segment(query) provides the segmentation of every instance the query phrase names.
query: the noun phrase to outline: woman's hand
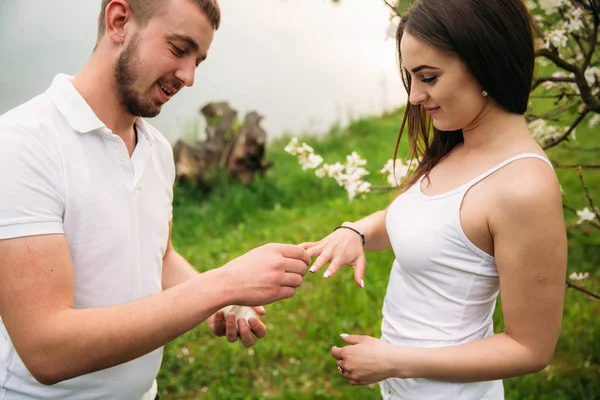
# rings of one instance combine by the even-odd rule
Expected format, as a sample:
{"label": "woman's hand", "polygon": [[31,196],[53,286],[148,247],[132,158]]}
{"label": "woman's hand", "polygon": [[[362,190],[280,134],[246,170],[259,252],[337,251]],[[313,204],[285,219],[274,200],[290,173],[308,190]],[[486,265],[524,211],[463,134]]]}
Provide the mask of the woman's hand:
{"label": "woman's hand", "polygon": [[384,380],[395,376],[393,356],[397,352],[398,347],[370,336],[358,335],[347,335],[343,334],[341,336],[345,342],[350,345],[341,348],[336,346],[332,347],[332,355],[336,360],[339,372],[344,377],[353,385],[366,385]]}
{"label": "woman's hand", "polygon": [[328,262],[330,262],[329,267],[324,274],[325,279],[332,276],[343,266],[348,265],[354,268],[355,283],[364,289],[364,274],[366,262],[364,252],[362,239],[360,235],[350,229],[344,228],[339,228],[320,241],[316,242],[308,242],[298,245],[306,250],[311,257],[317,257],[309,271],[315,273]]}

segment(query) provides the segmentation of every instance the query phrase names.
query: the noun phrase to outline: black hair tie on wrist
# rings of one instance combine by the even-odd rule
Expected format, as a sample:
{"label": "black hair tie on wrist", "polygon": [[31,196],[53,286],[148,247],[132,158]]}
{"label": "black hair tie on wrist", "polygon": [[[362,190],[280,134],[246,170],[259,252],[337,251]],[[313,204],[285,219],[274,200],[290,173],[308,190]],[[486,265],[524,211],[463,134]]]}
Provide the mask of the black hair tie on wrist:
{"label": "black hair tie on wrist", "polygon": [[343,226],[343,225],[335,228],[334,231],[339,230],[337,229],[343,228],[351,230],[358,234],[361,237],[363,248],[366,242],[366,239],[364,235],[364,234],[353,228],[348,226]]}

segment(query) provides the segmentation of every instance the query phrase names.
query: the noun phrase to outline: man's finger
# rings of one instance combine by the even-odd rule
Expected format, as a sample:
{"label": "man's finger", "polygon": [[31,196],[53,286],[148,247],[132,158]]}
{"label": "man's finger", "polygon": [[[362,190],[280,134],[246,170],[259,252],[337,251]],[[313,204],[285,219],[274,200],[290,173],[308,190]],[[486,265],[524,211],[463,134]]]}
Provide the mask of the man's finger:
{"label": "man's finger", "polygon": [[266,336],[267,328],[265,324],[257,318],[249,318],[248,322],[252,331],[258,338],[262,338]]}
{"label": "man's finger", "polygon": [[285,271],[289,273],[292,273],[297,274],[303,276],[306,274],[307,270],[307,266],[304,262],[297,260],[290,259],[286,259],[285,262]]}
{"label": "man's finger", "polygon": [[266,315],[266,311],[264,307],[262,306],[254,306],[256,307],[252,307],[256,313],[260,316],[262,316]]}
{"label": "man's finger", "polygon": [[221,309],[214,314],[211,325],[211,329],[212,329],[214,334],[219,337],[225,335],[226,330],[225,326],[225,322],[224,313]]}
{"label": "man's finger", "polygon": [[254,343],[254,336],[249,327],[248,324],[244,318],[239,318],[237,322],[238,323],[239,333],[240,338],[245,347],[249,347],[253,345]]}
{"label": "man's finger", "polygon": [[238,335],[236,318],[234,313],[228,313],[226,316],[226,337],[228,341],[234,343],[237,339]]}
{"label": "man's finger", "polygon": [[309,265],[311,261],[310,257],[305,249],[301,248],[300,246],[287,244],[280,244],[279,250],[284,257],[294,259],[300,260],[306,264],[304,265]]}
{"label": "man's finger", "polygon": [[286,273],[286,274],[281,284],[282,286],[286,286],[290,287],[297,288],[301,286],[303,282],[303,278],[301,275],[294,273]]}

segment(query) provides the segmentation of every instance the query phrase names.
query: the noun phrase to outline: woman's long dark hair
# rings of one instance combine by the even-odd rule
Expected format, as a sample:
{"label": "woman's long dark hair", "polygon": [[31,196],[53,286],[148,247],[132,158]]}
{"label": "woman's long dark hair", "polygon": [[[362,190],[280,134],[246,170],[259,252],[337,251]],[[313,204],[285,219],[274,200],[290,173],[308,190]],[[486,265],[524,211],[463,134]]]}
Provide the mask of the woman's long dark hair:
{"label": "woman's long dark hair", "polygon": [[[511,113],[524,114],[527,108],[534,67],[534,47],[531,17],[522,0],[418,0],[402,17],[396,34],[398,56],[403,82],[410,99],[411,76],[403,66],[400,45],[402,37],[405,32],[444,51],[457,54],[467,66],[482,88],[502,107]],[[435,129],[429,117],[421,105],[413,105],[408,101],[396,143],[394,155],[397,153],[404,128],[408,123],[409,159],[421,158],[416,170],[400,188],[404,190],[426,175],[448,154],[464,140],[462,130],[448,132]]]}

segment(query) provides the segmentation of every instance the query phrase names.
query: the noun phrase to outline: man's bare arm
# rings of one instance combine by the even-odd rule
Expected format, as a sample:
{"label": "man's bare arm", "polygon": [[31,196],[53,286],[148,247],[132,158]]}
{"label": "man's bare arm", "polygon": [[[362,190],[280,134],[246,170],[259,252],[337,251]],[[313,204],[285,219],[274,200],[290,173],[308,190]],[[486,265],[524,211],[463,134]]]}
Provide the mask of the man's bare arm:
{"label": "man's bare arm", "polygon": [[127,362],[150,352],[196,326],[226,304],[260,305],[290,297],[300,285],[310,259],[304,250],[292,245],[269,245],[256,249],[218,269],[198,275],[161,293],[136,301],[110,307],[76,310],[73,305],[74,285],[72,264],[67,241],[63,235],[46,235],[4,240],[0,241],[0,314],[19,355],[33,376],[42,383],[50,384]]}

